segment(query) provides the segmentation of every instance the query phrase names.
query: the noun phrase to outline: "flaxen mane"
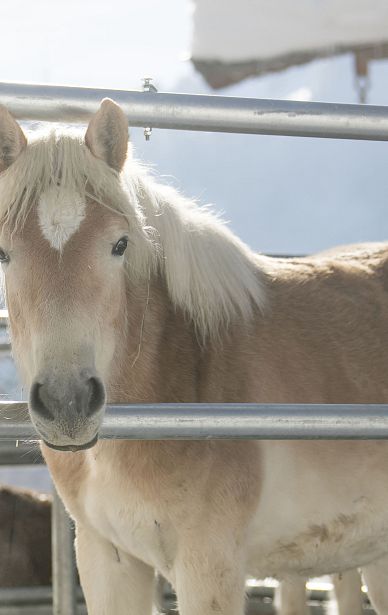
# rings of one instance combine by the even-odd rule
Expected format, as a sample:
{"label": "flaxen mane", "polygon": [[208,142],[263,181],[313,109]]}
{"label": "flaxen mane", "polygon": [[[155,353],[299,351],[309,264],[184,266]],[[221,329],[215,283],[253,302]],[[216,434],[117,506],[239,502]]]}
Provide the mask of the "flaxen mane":
{"label": "flaxen mane", "polygon": [[[130,157],[121,175],[93,156],[81,138],[72,134],[54,132],[34,140],[0,178],[0,217],[14,230],[22,227],[31,207],[38,202],[44,203],[44,207],[56,207],[52,192],[57,190],[59,196],[75,204],[71,214],[76,217],[76,202],[84,203],[89,198],[126,216],[129,221],[131,249],[128,254],[128,270],[131,275],[146,277],[157,267],[165,279],[170,296],[174,304],[184,309],[193,320],[200,335],[216,334],[222,326],[237,318],[246,319],[250,317],[255,306],[262,308],[264,303],[263,280],[257,265],[258,259],[239,239],[232,234],[221,220],[207,209],[199,207],[172,188],[158,184],[141,165]],[[49,190],[50,198],[44,199]]]}

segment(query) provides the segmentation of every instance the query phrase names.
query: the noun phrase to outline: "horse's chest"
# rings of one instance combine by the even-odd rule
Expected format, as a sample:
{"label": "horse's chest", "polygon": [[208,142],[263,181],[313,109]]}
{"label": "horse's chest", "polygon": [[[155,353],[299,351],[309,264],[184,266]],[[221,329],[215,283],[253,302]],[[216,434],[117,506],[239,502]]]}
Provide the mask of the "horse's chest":
{"label": "horse's chest", "polygon": [[144,500],[139,493],[129,487],[124,490],[117,489],[113,483],[107,484],[95,483],[91,481],[85,490],[83,505],[85,515],[88,523],[118,549],[130,554],[154,567],[168,577],[174,561],[176,540],[175,531],[167,517],[160,509],[157,503],[153,504]]}

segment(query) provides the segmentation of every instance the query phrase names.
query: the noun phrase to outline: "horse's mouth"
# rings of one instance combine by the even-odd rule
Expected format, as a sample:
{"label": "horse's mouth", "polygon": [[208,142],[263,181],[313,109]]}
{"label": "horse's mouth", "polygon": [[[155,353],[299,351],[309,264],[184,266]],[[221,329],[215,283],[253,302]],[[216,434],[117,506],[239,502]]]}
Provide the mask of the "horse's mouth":
{"label": "horse's mouth", "polygon": [[74,444],[70,445],[61,446],[52,444],[45,440],[42,441],[50,448],[54,450],[60,451],[71,452],[75,452],[85,450],[93,447],[97,443],[98,439],[98,433],[92,440],[85,444],[79,445]]}

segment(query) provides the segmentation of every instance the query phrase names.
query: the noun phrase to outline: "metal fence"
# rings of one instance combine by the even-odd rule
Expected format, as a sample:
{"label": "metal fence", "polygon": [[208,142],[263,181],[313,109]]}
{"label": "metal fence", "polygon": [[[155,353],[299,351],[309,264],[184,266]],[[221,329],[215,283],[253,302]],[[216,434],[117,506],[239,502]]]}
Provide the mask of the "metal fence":
{"label": "metal fence", "polygon": [[[239,404],[173,403],[171,404],[136,404],[108,405],[99,435],[103,439],[147,440],[192,439],[316,439],[388,439],[388,404]],[[38,437],[28,418],[27,402],[0,402],[0,440],[30,439]]]}
{"label": "metal fence", "polygon": [[128,91],[57,86],[10,84],[0,83],[0,100],[18,119],[78,123],[86,123],[99,106],[103,97],[110,97],[120,104],[127,115],[130,125],[151,128],[255,134],[264,134],[345,139],[388,140],[388,107],[262,99],[163,93],[159,93],[147,84],[145,91]]}
{"label": "metal fence", "polygon": [[[76,123],[86,123],[104,97],[111,97],[120,104],[126,113],[131,126],[143,126],[148,137],[152,128],[257,134],[265,134],[345,139],[388,140],[388,107],[270,100],[162,93],[159,94],[147,79],[143,91],[127,91],[39,85],[0,84],[0,100],[18,119]],[[108,406],[101,433],[101,438],[148,439],[207,439],[211,438],[280,439],[309,439],[313,438],[342,439],[388,438],[388,405],[312,405],[246,404],[164,404],[144,405]],[[74,572],[71,562],[73,554],[69,525],[62,506],[55,496],[53,511],[54,609],[55,615],[74,615],[76,611]],[[7,449],[1,457],[14,463],[18,456],[9,446],[9,442],[37,437],[28,419],[27,403],[4,403],[0,403],[0,437],[2,448],[7,440]],[[21,592],[18,600],[24,600]]]}

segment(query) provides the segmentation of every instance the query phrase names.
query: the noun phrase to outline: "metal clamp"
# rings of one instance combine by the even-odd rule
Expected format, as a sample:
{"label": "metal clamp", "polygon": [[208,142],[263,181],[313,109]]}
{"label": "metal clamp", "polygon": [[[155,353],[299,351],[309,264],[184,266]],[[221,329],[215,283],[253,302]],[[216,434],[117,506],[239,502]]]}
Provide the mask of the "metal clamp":
{"label": "metal clamp", "polygon": [[[155,93],[158,91],[156,87],[152,84],[152,78],[150,77],[147,77],[143,78],[143,91],[146,92]],[[144,128],[144,134],[146,142],[147,141],[149,141],[151,136],[152,131],[152,127],[148,126]]]}
{"label": "metal clamp", "polygon": [[147,78],[143,78],[143,91],[146,92],[152,92],[156,93],[158,91],[156,87],[152,84],[152,80],[154,80],[150,77],[145,77]]}

